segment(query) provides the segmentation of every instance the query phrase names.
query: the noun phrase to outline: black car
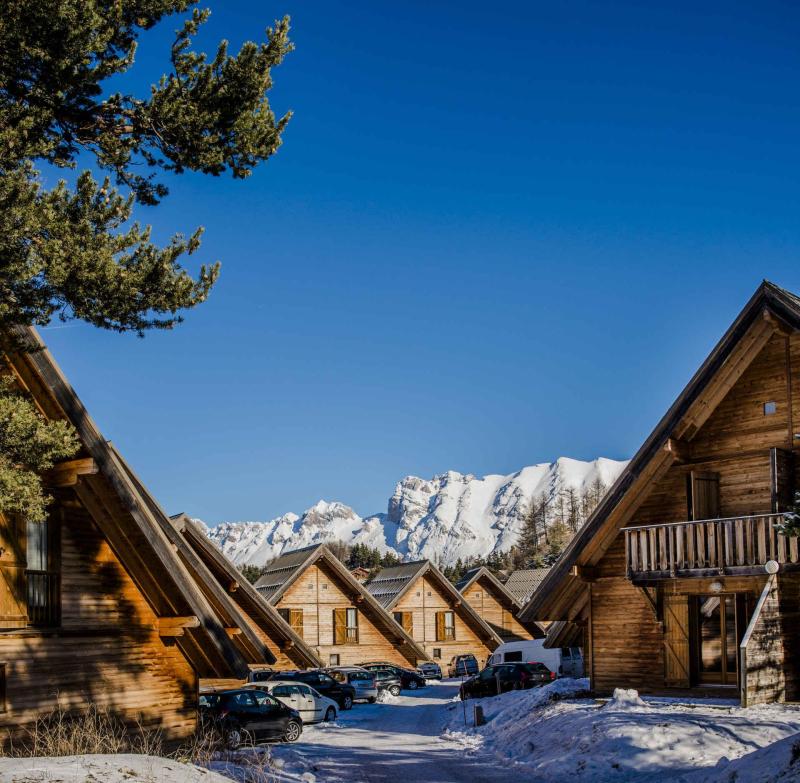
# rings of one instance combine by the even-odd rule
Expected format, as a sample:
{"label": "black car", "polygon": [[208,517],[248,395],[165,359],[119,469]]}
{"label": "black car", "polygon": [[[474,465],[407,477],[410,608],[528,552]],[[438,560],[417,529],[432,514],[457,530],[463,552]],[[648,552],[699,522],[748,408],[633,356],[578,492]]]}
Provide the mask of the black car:
{"label": "black car", "polygon": [[378,692],[388,691],[394,696],[399,696],[402,686],[401,679],[393,673],[387,670],[374,671],[375,683]]}
{"label": "black car", "polygon": [[298,670],[294,671],[273,672],[268,679],[275,679],[301,682],[311,686],[322,695],[334,700],[343,711],[351,709],[356,697],[356,692],[352,685],[338,682],[325,672],[318,670]]}
{"label": "black car", "polygon": [[477,675],[463,682],[460,689],[460,696],[462,700],[498,695],[513,690],[527,689],[544,685],[555,679],[555,675],[544,663],[507,663],[488,666]]}
{"label": "black car", "polygon": [[426,679],[415,671],[403,668],[387,662],[378,661],[358,664],[363,668],[375,673],[382,671],[390,672],[400,680],[402,689],[415,690],[426,685]]}
{"label": "black car", "polygon": [[234,750],[245,744],[269,740],[296,741],[302,735],[303,724],[299,714],[268,694],[252,689],[239,689],[200,695],[199,704],[201,724],[207,729],[219,731],[227,748]]}

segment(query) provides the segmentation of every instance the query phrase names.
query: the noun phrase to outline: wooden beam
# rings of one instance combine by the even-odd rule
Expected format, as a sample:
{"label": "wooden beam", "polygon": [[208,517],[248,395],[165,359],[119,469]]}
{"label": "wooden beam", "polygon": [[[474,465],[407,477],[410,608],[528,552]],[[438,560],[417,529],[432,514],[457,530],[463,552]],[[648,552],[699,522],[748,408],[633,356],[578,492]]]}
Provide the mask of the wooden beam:
{"label": "wooden beam", "polygon": [[238,627],[226,627],[225,630],[229,637],[233,637],[242,634],[242,629]]}
{"label": "wooden beam", "polygon": [[571,570],[571,575],[576,577],[584,582],[592,582],[596,580],[598,576],[597,569],[591,566],[574,565]]}
{"label": "wooden beam", "polygon": [[199,617],[192,615],[181,617],[161,617],[157,618],[156,627],[160,637],[165,637],[182,636],[186,628],[197,628],[200,624]]}
{"label": "wooden beam", "polygon": [[76,485],[80,476],[97,474],[100,468],[92,457],[65,461],[57,464],[50,470],[44,474],[43,479],[45,486],[52,487],[67,487]]}
{"label": "wooden beam", "polygon": [[239,582],[234,580],[229,583],[228,588],[227,588],[229,593],[233,593],[237,591],[239,588]]}

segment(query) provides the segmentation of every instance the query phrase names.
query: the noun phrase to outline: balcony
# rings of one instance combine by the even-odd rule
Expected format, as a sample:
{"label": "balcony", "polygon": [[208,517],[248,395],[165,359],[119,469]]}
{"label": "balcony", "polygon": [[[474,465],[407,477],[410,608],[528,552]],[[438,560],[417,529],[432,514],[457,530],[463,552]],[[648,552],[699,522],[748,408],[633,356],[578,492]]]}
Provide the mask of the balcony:
{"label": "balcony", "polygon": [[797,537],[785,537],[774,530],[774,524],[782,518],[783,514],[764,514],[751,516],[681,522],[624,528],[625,540],[626,574],[634,583],[645,583],[674,578],[693,577],[707,577],[764,574],[767,561],[777,561],[782,570],[800,568],[800,556]]}

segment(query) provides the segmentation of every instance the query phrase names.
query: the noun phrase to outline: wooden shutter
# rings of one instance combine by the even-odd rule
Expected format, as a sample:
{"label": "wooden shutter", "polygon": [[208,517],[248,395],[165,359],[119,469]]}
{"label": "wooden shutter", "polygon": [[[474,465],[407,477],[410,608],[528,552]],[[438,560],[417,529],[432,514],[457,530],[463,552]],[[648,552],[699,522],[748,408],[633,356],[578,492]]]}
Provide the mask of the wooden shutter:
{"label": "wooden shutter", "polygon": [[296,633],[302,637],[303,633],[303,609],[289,609],[289,623],[291,627]]}
{"label": "wooden shutter", "polygon": [[772,512],[777,513],[790,509],[794,503],[794,462],[792,452],[778,448],[771,448],[770,453],[771,485],[771,496]]}
{"label": "wooden shutter", "polygon": [[445,638],[445,613],[440,611],[441,612],[436,612],[436,641],[443,641]]}
{"label": "wooden shutter", "polygon": [[25,577],[26,561],[27,526],[25,522],[16,516],[6,517],[0,514],[0,629],[26,628],[28,622],[27,611],[26,576]]}
{"label": "wooden shutter", "polygon": [[335,608],[333,612],[334,640],[334,644],[338,645],[342,645],[346,643],[346,626],[347,620],[345,608]]}
{"label": "wooden shutter", "polygon": [[719,491],[719,474],[713,473],[692,471],[689,477],[689,515],[691,520],[702,520],[718,518],[720,514]]}
{"label": "wooden shutter", "polygon": [[689,610],[689,597],[684,595],[666,595],[664,599],[664,623],[665,627],[664,640],[665,685],[669,687],[681,687],[688,688],[690,684]]}
{"label": "wooden shutter", "polygon": [[412,612],[403,612],[402,623],[403,628],[409,635],[413,635],[413,616]]}

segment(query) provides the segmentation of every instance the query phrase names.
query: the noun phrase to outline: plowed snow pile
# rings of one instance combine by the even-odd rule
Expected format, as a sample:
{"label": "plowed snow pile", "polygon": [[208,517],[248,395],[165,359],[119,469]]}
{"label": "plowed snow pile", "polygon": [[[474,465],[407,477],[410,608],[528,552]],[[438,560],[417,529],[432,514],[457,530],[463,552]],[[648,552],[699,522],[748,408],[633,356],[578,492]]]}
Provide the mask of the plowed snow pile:
{"label": "plowed snow pile", "polygon": [[[690,783],[765,783],[769,781],[800,780],[800,762],[791,759],[800,755],[800,743],[794,751],[792,739],[767,750],[758,750],[800,732],[800,709],[791,706],[773,705],[744,708],[697,703],[687,704],[665,699],[642,699],[635,690],[617,690],[612,699],[603,704],[586,697],[588,680],[560,680],[538,689],[467,702],[467,721],[472,725],[472,706],[482,705],[488,724],[479,728],[465,728],[461,704],[449,705],[450,719],[443,737],[466,748],[491,753],[503,762],[519,765],[528,780],[568,780],[570,776],[596,783],[607,781],[669,780]],[[771,760],[765,764],[741,758],[757,750]]]}

